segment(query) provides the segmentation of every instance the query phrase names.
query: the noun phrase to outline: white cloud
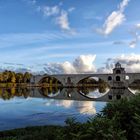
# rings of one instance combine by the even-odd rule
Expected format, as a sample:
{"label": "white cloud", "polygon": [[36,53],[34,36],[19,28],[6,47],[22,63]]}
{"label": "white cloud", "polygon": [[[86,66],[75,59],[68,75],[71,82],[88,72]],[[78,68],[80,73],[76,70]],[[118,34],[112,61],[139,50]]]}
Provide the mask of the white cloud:
{"label": "white cloud", "polygon": [[69,13],[70,13],[74,10],[76,9],[73,7],[68,8],[70,9],[65,10],[61,8],[62,4],[62,3],[57,4],[59,5],[49,6],[37,6],[37,11],[42,12],[44,16],[49,17],[53,17],[55,20],[55,24],[59,25],[59,26],[62,30],[66,30],[71,32],[69,33],[74,33],[73,29],[71,29],[70,24],[69,17],[68,19]]}
{"label": "white cloud", "polygon": [[[31,67],[28,66],[28,67],[22,64],[7,63],[1,64],[1,71],[5,70],[5,69],[17,71],[24,72],[26,71],[39,73],[40,72],[42,74],[46,73],[49,74],[66,74],[83,73],[112,73],[112,69],[113,69],[116,62],[120,62],[122,65],[126,70],[126,72],[140,72],[140,55],[136,54],[130,54],[126,55],[122,54],[122,55],[112,58],[108,58],[105,63],[105,66],[97,69],[96,68],[94,64],[94,63],[96,56],[97,55],[80,55],[79,57],[75,58],[73,62],[68,62],[68,61],[61,63],[55,63],[43,64],[44,68],[44,71],[40,69],[38,70],[34,68],[36,67],[35,65]],[[41,67],[41,65],[38,66]]]}
{"label": "white cloud", "polygon": [[26,2],[30,4],[35,6],[36,10],[44,15],[44,17],[49,17],[53,19],[54,22],[55,20],[55,24],[56,24],[63,30],[69,31],[71,34],[75,34],[76,33],[70,26],[70,22],[68,17],[71,12],[75,10],[75,7],[71,7],[67,9],[63,10],[65,9],[62,8],[63,2],[61,2],[56,5],[51,6],[47,5],[45,5],[41,6],[36,4],[36,0],[23,0]]}
{"label": "white cloud", "polygon": [[100,34],[108,35],[117,27],[123,23],[124,20],[125,22],[125,17],[124,12],[125,8],[128,4],[129,0],[123,0],[120,4],[117,11],[113,11],[107,18],[104,24],[103,23],[103,27],[101,29],[97,29],[97,32],[102,33]]}
{"label": "white cloud", "polygon": [[140,40],[138,31],[140,28],[140,24],[135,25],[135,28],[130,32],[131,34],[134,38],[130,41],[129,46],[131,48],[135,48],[136,47],[139,40],[139,38]]}
{"label": "white cloud", "polygon": [[115,41],[114,40],[113,45],[126,45],[130,47],[131,48],[135,48],[136,47],[139,40],[140,40],[140,36],[138,32],[137,32],[139,28],[138,29],[138,25],[135,25],[134,29],[129,32],[133,37],[133,39],[129,40]]}
{"label": "white cloud", "polygon": [[60,8],[56,5],[51,7],[49,6],[38,7],[38,10],[43,12],[44,16],[48,16],[46,17],[58,15],[60,11]]}
{"label": "white cloud", "polygon": [[136,26],[139,30],[140,28],[140,23],[136,24]]}
{"label": "white cloud", "polygon": [[8,65],[2,64],[0,67],[0,72],[2,72],[6,70],[8,70],[22,73],[29,72],[33,72],[30,70],[32,69],[28,67],[24,65],[25,66],[21,66],[14,64],[10,65],[12,64],[6,64]]}
{"label": "white cloud", "polygon": [[68,13],[67,12],[63,10],[63,12],[62,10],[60,16],[56,18],[56,24],[58,24],[59,25],[61,29],[68,30],[70,30],[69,22],[68,17]]}
{"label": "white cloud", "polygon": [[70,7],[68,10],[68,12],[71,12],[75,10],[75,7]]}
{"label": "white cloud", "polygon": [[105,67],[102,67],[98,68],[97,72],[100,73],[112,73],[112,69],[114,68],[114,63],[108,63],[111,61],[107,60],[106,64],[105,62]]}
{"label": "white cloud", "polygon": [[92,73],[96,72],[96,69],[93,63],[95,61],[96,55],[81,55],[75,59],[72,63],[67,61],[63,63],[58,63],[46,64],[45,68],[44,66],[45,71],[49,74],[64,73]]}
{"label": "white cloud", "polygon": [[137,40],[132,40],[129,44],[130,49],[131,48],[135,48],[137,43]]}
{"label": "white cloud", "polygon": [[131,0],[123,0],[120,4],[119,8],[121,9],[119,10],[123,12],[125,9],[125,7],[129,4],[127,3]]}
{"label": "white cloud", "polygon": [[95,62],[96,55],[79,55],[81,56],[77,57],[73,63],[73,65],[78,73],[79,73],[83,72],[81,73],[85,72],[83,73],[87,72],[91,72],[92,73],[96,71],[95,66],[93,64],[94,60]]}
{"label": "white cloud", "polygon": [[37,1],[35,0],[22,0],[25,1],[27,3],[31,5],[35,5]]}
{"label": "white cloud", "polygon": [[65,71],[63,72],[68,74],[69,73],[77,73],[75,68],[72,63],[71,63],[67,61],[61,64],[62,70]]}
{"label": "white cloud", "polygon": [[122,54],[122,55],[117,57],[111,58],[109,58],[106,62],[106,66],[99,69],[98,68],[98,72],[100,72],[107,73],[112,72],[112,68],[114,68],[114,64],[117,62],[120,62],[122,64],[122,68],[123,66],[126,70],[126,72],[140,72],[140,55],[136,54],[132,54],[126,55]]}
{"label": "white cloud", "polygon": [[121,12],[117,11],[118,12],[115,11],[113,12],[112,13],[107,19],[105,22],[104,27],[103,26],[104,30],[102,30],[103,32],[103,34],[107,35],[111,33],[117,26],[122,24],[122,23],[125,19],[125,17]]}

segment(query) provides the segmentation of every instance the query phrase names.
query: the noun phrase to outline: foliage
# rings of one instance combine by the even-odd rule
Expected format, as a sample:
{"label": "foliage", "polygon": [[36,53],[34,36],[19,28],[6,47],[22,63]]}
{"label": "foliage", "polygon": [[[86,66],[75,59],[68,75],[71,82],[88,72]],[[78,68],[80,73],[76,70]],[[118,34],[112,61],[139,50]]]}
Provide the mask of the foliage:
{"label": "foliage", "polygon": [[[136,121],[135,119],[136,119],[135,115],[139,116],[140,114],[140,103],[139,105],[140,100],[140,96],[137,96],[135,97],[130,100],[126,99],[122,99],[116,102],[108,103],[106,107],[102,110],[103,116],[109,118],[110,120],[114,118],[113,117],[117,114],[117,116],[115,120],[116,120],[116,124],[117,123],[119,128],[126,131],[126,135],[127,139],[134,139],[134,135],[133,137],[135,126],[137,125],[134,125]],[[139,125],[140,122],[138,122],[139,126],[140,124]]]}
{"label": "foliage", "polygon": [[31,76],[33,76],[28,72],[23,73],[25,74],[21,73],[16,73],[12,71],[6,71],[8,70],[5,71],[1,73],[0,74],[0,83],[29,83],[30,81]]}

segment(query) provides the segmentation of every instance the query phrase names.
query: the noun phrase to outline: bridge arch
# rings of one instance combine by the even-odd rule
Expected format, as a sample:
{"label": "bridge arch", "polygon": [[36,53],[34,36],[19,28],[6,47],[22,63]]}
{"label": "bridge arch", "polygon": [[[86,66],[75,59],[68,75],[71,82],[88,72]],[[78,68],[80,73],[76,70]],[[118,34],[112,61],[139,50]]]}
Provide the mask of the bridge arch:
{"label": "bridge arch", "polygon": [[60,82],[57,78],[56,78],[52,76],[47,75],[45,76],[44,76],[41,78],[40,79],[38,82],[38,84],[41,84],[43,86],[49,86],[47,87],[52,86],[62,86],[61,80]]}
{"label": "bridge arch", "polygon": [[84,77],[84,78],[78,81],[77,86],[78,84],[82,84],[85,85],[83,84],[88,85],[94,84],[92,85],[97,85],[99,78],[98,77],[94,77],[88,76],[89,77]]}
{"label": "bridge arch", "polygon": [[[100,79],[109,84],[108,77],[109,75],[107,74],[84,74],[82,75],[77,78],[76,78],[75,82],[76,80],[76,84],[80,82],[82,80],[88,78],[93,78],[98,79],[96,78]],[[112,75],[110,75],[110,76],[111,76]]]}
{"label": "bridge arch", "polygon": [[[87,79],[91,79],[93,80],[89,80],[89,84],[91,82],[95,84],[98,84],[99,81],[101,81],[107,84],[108,85],[109,84],[108,81],[108,76],[106,75],[103,76],[95,74],[96,75],[92,74],[94,75],[89,75],[82,77],[77,80],[77,84]],[[112,79],[111,75],[110,78]]]}

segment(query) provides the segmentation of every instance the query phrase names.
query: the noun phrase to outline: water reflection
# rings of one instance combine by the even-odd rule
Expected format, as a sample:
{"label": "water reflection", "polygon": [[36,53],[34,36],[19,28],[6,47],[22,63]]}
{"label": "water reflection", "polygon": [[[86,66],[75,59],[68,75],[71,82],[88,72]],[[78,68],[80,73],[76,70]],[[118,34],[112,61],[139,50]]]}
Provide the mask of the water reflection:
{"label": "water reflection", "polygon": [[85,114],[92,115],[96,114],[96,104],[95,102],[85,101],[82,102],[70,100],[51,100],[50,102],[46,102],[45,104],[46,106],[50,106],[55,105],[57,107],[63,107],[69,109],[74,107],[77,111],[78,112],[81,114]]}
{"label": "water reflection", "polygon": [[49,97],[49,98],[65,100],[70,100],[87,101],[102,101],[106,102],[114,100],[117,100],[123,98],[129,98],[134,96],[134,95],[129,89],[125,88],[113,88],[109,89],[107,88],[104,93],[100,93],[98,88],[92,88],[94,89],[88,88],[83,89],[79,88],[63,88],[60,92],[59,94],[55,94],[55,96],[51,97]]}
{"label": "water reflection", "polygon": [[45,96],[48,97],[53,97],[57,95],[61,92],[61,89],[58,87],[43,87],[39,88],[40,93]]}
{"label": "water reflection", "polygon": [[16,96],[17,97],[19,97],[24,96],[22,97],[27,98],[28,97],[30,93],[30,89],[28,88],[16,87],[18,88],[13,87],[11,88],[0,88],[0,98],[5,99],[3,100],[8,100],[15,97]]}
{"label": "water reflection", "polygon": [[85,100],[82,104],[83,107],[80,108],[80,107],[76,109],[82,114],[85,114],[92,115],[97,113],[96,108],[96,103],[94,102],[86,101]]}
{"label": "water reflection", "polygon": [[96,111],[98,113],[104,107],[106,103],[104,102],[96,102],[98,103],[88,101],[84,101],[64,100],[57,100],[45,98],[45,100],[42,98],[35,98],[29,97],[30,100],[22,98],[17,97],[7,101],[3,100],[0,100],[0,111],[1,109],[0,118],[0,130],[4,130],[8,129],[19,128],[28,126],[41,125],[65,125],[64,121],[69,117],[73,117],[77,118],[77,121],[84,122],[92,115],[95,115]]}
{"label": "water reflection", "polygon": [[[108,93],[107,90],[103,93],[100,93],[98,88],[62,88],[64,89],[54,87],[54,88],[50,87],[46,88],[45,87],[41,88],[25,87],[27,88],[20,87],[16,87],[18,88],[0,88],[0,97],[3,99],[0,99],[0,111],[1,109],[0,118],[0,130],[3,130],[16,128],[37,125],[47,125],[51,124],[60,125],[64,125],[64,121],[65,121],[67,117],[76,117],[78,121],[83,122],[87,120],[90,116],[94,115],[100,111],[104,107],[106,103],[105,101],[109,101],[116,99],[119,99],[126,96],[132,96],[132,92],[131,94],[128,89],[110,89]],[[98,98],[95,98],[96,94],[97,91],[98,93]],[[104,101],[105,102],[98,102],[100,101]],[[97,102],[94,101],[99,101]]]}
{"label": "water reflection", "polygon": [[135,94],[139,94],[140,92],[140,80],[138,79],[135,80],[130,84],[128,88],[131,92]]}
{"label": "water reflection", "polygon": [[[122,89],[115,89],[111,88],[111,89],[106,88],[90,87],[69,88],[48,87],[36,88],[30,87],[18,87],[16,88],[0,88],[0,98],[5,99],[3,100],[8,100],[14,97],[22,97],[26,98],[30,97],[43,98],[48,98],[57,99],[70,100],[87,101],[109,101],[113,99],[119,99],[123,97],[129,97],[135,95],[130,90],[126,88]],[[135,92],[139,93],[139,90],[135,90]]]}
{"label": "water reflection", "polygon": [[139,95],[140,93],[140,89],[128,88],[129,91],[136,95]]}
{"label": "water reflection", "polygon": [[108,92],[109,92],[109,88],[107,87],[80,87],[79,89],[78,87],[78,92],[88,97],[93,98],[98,98],[104,95]]}

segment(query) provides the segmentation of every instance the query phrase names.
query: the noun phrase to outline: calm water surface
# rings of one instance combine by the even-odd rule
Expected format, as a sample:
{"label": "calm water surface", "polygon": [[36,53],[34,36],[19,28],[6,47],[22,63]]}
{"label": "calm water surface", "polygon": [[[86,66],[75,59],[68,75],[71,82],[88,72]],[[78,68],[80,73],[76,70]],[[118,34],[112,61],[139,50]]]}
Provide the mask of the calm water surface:
{"label": "calm water surface", "polygon": [[[48,97],[52,97],[56,95],[61,94],[59,90],[55,90],[51,89],[51,91],[45,90],[46,92],[41,93],[36,95],[36,92],[31,91],[27,89],[22,91],[23,90],[11,89],[0,89],[0,98],[1,96],[0,103],[0,131],[9,129],[18,128],[29,126],[46,125],[65,125],[65,119],[69,117],[73,117],[77,118],[77,120],[81,122],[85,122],[89,117],[93,116],[97,113],[101,111],[102,109],[106,104],[106,102],[83,101],[81,101],[60,99],[56,99],[46,98]],[[97,94],[97,89],[95,89],[95,92],[92,90],[85,93],[96,97],[100,93],[98,92]]]}

